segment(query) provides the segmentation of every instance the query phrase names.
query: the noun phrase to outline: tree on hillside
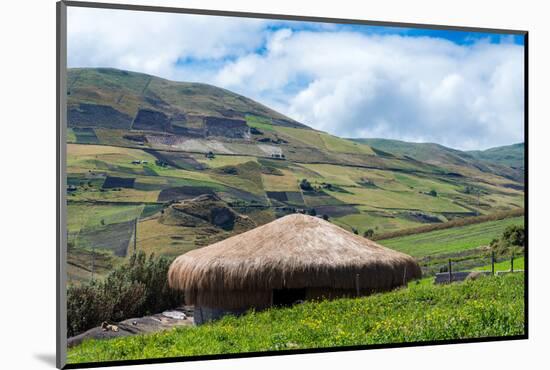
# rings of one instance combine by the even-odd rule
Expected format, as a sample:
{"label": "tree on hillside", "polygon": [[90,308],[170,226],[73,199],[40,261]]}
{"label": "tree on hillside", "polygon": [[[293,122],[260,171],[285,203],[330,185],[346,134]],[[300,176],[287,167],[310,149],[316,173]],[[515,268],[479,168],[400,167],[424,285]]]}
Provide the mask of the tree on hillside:
{"label": "tree on hillside", "polygon": [[493,239],[490,244],[491,250],[500,255],[512,253],[521,253],[521,249],[524,247],[525,239],[525,231],[523,226],[515,225],[509,225],[504,231],[501,237],[497,239]]}
{"label": "tree on hillside", "polygon": [[374,230],[373,229],[369,229],[364,232],[364,237],[369,238],[373,237],[374,233]]}
{"label": "tree on hillside", "polygon": [[310,182],[306,179],[302,179],[300,183],[300,188],[303,190],[308,191],[312,191],[314,190]]}
{"label": "tree on hillside", "polygon": [[515,246],[519,246],[523,247],[525,242],[525,230],[523,226],[515,225],[509,225],[504,231],[502,237],[503,240],[507,241],[510,245]]}

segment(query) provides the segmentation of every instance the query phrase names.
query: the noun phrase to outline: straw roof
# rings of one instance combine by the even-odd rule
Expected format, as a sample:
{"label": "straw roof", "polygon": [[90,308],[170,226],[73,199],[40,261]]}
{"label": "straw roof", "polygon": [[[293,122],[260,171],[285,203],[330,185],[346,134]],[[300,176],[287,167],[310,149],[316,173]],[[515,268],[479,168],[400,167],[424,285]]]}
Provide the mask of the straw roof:
{"label": "straw roof", "polygon": [[170,267],[168,277],[170,286],[185,291],[186,302],[217,307],[233,307],[270,305],[272,289],[293,288],[315,288],[323,290],[355,291],[358,282],[362,292],[387,290],[404,284],[408,281],[421,276],[421,271],[415,260],[410,256],[384,247],[372,241],[349,232],[320,218],[299,214],[292,214],[246,232],[205,247],[191,251],[176,258]]}

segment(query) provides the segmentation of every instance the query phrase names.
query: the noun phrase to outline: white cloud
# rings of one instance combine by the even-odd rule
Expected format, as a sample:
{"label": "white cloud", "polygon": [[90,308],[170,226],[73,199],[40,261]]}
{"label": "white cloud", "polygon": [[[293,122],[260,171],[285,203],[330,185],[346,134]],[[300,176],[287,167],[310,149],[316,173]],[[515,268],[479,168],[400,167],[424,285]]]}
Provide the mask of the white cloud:
{"label": "white cloud", "polygon": [[[372,36],[343,32],[296,32],[284,38],[275,35],[276,53],[270,50],[261,57],[248,55],[224,67],[214,80],[221,85],[248,95],[263,98],[265,103],[275,105],[285,113],[311,126],[340,136],[359,137],[381,137],[415,141],[429,141],[464,149],[477,149],[523,141],[523,47],[511,44],[490,44],[484,41],[468,46],[462,46],[443,39],[396,36]],[[287,104],[281,104],[280,99],[269,102],[269,89],[282,90],[299,76],[309,76],[309,84],[296,93],[288,93],[284,100]],[[231,80],[223,77],[230,74]]]}
{"label": "white cloud", "polygon": [[184,66],[178,67],[178,62],[190,58],[203,61],[220,60],[237,57],[253,50],[262,45],[265,36],[262,31],[265,20],[251,19],[244,22],[239,18],[143,12],[68,7],[68,66],[104,66],[122,68],[154,74],[169,78],[197,80],[191,72],[201,72]]}
{"label": "white cloud", "polygon": [[[180,80],[209,82],[251,97],[313,127],[341,136],[352,137],[383,137],[414,141],[429,141],[464,149],[477,149],[523,141],[523,47],[507,42],[492,44],[482,40],[469,45],[459,45],[444,39],[386,34],[370,35],[330,28],[291,31],[289,23],[278,23],[278,27],[267,28],[268,21],[236,18],[163,14],[98,11],[90,17],[90,9],[69,9],[69,66],[109,66],[141,71]],[[176,61],[190,58],[196,62],[179,65]]]}

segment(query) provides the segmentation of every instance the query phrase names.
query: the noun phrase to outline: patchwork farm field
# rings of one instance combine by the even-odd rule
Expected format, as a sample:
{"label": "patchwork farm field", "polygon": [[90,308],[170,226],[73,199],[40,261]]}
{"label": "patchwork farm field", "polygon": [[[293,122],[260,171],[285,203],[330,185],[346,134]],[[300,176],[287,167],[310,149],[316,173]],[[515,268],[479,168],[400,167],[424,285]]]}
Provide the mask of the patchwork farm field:
{"label": "patchwork farm field", "polygon": [[[191,199],[203,194],[221,197],[229,208],[239,206],[235,210],[248,217],[258,226],[296,209],[317,214],[346,229],[362,234],[371,229],[377,234],[418,227],[431,222],[445,222],[452,218],[487,213],[493,210],[475,207],[483,202],[496,204],[495,210],[504,209],[522,204],[520,191],[507,188],[503,190],[497,185],[476,185],[485,189],[482,195],[465,194],[463,190],[471,180],[450,181],[439,175],[429,176],[423,173],[407,173],[342,165],[305,163],[288,160],[276,160],[246,155],[206,155],[173,151],[165,152],[148,149],[96,144],[73,144],[67,144],[68,156],[68,182],[72,187],[68,193],[69,239],[74,248],[90,248],[113,254],[113,259],[124,257],[133,243],[135,219],[138,224],[137,246],[148,253],[174,256],[202,245],[208,240],[214,241],[232,234],[215,227],[197,226],[188,220],[179,225],[162,225],[159,217],[172,203]],[[485,244],[512,221],[502,221],[486,228],[476,227],[384,241],[388,247],[400,250],[419,258],[434,254],[455,252]],[[285,135],[295,131],[302,133],[303,129],[277,127],[271,130]],[[313,187],[308,190],[301,189],[300,182],[306,178]],[[260,218],[254,207],[268,207]],[[325,134],[317,137],[323,142],[323,149],[328,150]],[[313,139],[304,134],[303,140],[311,145]],[[87,275],[73,270],[75,278]],[[266,130],[266,122],[254,126]],[[329,139],[333,146],[341,141]],[[94,265],[90,260],[86,266]]]}
{"label": "patchwork farm field", "polygon": [[91,340],[69,350],[68,363],[108,361],[216,354],[238,353],[377,344],[395,344],[400,343],[520,335],[524,334],[524,277],[522,273],[503,276],[487,277],[449,285],[410,284],[407,288],[362,298],[314,302],[308,302],[288,308],[274,308],[261,312],[251,312],[241,317],[227,316],[216,322],[197,327],[184,327],[154,334],[107,340]]}

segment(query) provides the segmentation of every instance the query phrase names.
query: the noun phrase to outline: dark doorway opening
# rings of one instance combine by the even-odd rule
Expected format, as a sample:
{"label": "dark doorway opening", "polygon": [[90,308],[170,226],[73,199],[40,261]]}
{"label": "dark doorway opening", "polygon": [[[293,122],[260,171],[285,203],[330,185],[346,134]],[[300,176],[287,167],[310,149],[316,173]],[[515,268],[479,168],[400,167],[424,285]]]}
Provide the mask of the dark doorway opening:
{"label": "dark doorway opening", "polygon": [[306,294],[306,288],[301,288],[299,289],[277,289],[273,290],[273,305],[278,306],[290,306],[297,302],[297,301],[301,301],[305,300]]}

